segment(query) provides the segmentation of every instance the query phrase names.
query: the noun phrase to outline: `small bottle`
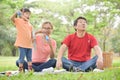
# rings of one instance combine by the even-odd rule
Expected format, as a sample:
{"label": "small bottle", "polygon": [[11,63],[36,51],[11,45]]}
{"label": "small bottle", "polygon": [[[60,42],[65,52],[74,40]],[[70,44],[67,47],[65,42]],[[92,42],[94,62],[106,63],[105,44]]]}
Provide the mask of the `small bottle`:
{"label": "small bottle", "polygon": [[48,42],[49,38],[49,37],[46,35],[45,37]]}
{"label": "small bottle", "polygon": [[20,18],[22,14],[21,15],[21,11],[17,11],[17,17],[19,17]]}

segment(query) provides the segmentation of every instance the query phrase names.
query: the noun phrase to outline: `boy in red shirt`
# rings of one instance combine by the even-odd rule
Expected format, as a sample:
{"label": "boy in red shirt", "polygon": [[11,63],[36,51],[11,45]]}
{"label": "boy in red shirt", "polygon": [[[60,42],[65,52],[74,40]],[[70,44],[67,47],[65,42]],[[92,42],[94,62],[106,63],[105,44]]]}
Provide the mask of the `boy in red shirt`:
{"label": "boy in red shirt", "polygon": [[[86,18],[82,17],[78,17],[75,21],[74,23],[74,27],[76,31],[76,32],[67,36],[63,41],[59,51],[58,54],[56,66],[57,69],[60,69],[62,67],[68,71],[72,71],[71,70],[76,72],[81,71],[88,71],[93,69],[97,67],[97,68],[101,69],[103,65],[103,59],[102,52],[95,37],[90,34],[86,32],[87,25],[87,21]],[[93,48],[95,50],[96,56],[91,59],[91,49]],[[65,52],[66,49],[68,49],[68,59],[67,59],[64,57],[62,57],[64,52]]]}

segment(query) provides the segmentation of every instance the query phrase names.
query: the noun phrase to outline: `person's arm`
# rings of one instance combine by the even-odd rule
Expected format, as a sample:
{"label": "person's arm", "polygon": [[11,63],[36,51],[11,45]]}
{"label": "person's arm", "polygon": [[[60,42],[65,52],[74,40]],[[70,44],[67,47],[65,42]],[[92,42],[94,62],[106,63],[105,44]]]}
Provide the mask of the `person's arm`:
{"label": "person's arm", "polygon": [[44,33],[43,32],[41,29],[35,32],[32,32],[32,41],[33,43],[36,39],[36,35],[40,33]]}
{"label": "person's arm", "polygon": [[51,51],[50,58],[54,58],[55,56],[55,49],[53,49],[52,45],[50,40],[48,41]]}
{"label": "person's arm", "polygon": [[98,58],[96,62],[97,68],[102,69],[103,67],[103,61],[102,50],[101,49],[97,44],[94,48],[95,52],[98,57]]}
{"label": "person's arm", "polygon": [[14,23],[15,19],[16,17],[17,19],[17,12],[15,12],[11,17],[12,22]]}
{"label": "person's arm", "polygon": [[50,54],[50,58],[54,58],[54,53],[55,55],[56,48],[53,49],[52,43],[50,37],[46,35],[45,34],[45,38],[48,43],[49,46],[51,51]]}
{"label": "person's arm", "polygon": [[16,18],[18,17],[16,16],[21,17],[22,13],[22,9],[14,13],[11,17],[12,22],[14,23],[15,19]]}
{"label": "person's arm", "polygon": [[67,45],[66,44],[62,44],[58,53],[57,59],[56,68],[59,69],[62,67],[62,57],[67,48]]}
{"label": "person's arm", "polygon": [[39,33],[42,33],[42,30],[38,30],[40,31],[36,31],[35,34],[35,35]]}

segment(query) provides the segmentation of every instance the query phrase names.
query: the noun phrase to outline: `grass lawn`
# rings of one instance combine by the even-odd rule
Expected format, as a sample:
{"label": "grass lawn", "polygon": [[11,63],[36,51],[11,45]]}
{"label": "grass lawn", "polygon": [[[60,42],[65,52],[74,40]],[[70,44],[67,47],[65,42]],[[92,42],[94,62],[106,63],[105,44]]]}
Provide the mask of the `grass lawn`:
{"label": "grass lawn", "polygon": [[[119,77],[120,72],[120,58],[118,57],[114,57],[113,62],[113,67],[108,69],[107,70],[106,68],[104,72],[94,72],[80,73],[81,72],[77,73],[72,73],[74,72],[67,73],[53,74],[37,75],[36,75],[32,73],[25,74],[21,74],[14,76],[9,77],[5,76],[0,76],[0,80],[120,80],[120,75]],[[19,69],[15,66],[15,61],[19,58],[17,57],[5,57],[1,56],[0,59],[0,71],[15,70]],[[115,68],[118,67],[119,67],[119,68]]]}
{"label": "grass lawn", "polygon": [[0,56],[0,71],[15,70],[17,70],[17,68],[15,62],[18,58],[19,57],[6,57]]}

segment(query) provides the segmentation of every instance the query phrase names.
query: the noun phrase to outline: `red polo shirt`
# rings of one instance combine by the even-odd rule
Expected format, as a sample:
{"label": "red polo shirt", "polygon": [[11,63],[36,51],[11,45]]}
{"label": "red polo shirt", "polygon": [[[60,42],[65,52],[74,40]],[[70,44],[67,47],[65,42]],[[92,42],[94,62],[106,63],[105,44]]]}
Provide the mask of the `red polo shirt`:
{"label": "red polo shirt", "polygon": [[77,37],[76,34],[76,33],[69,35],[63,40],[62,44],[66,44],[68,48],[68,59],[78,61],[86,61],[90,59],[91,55],[91,49],[96,45],[98,45],[98,43],[95,37],[90,34],[86,33],[85,32],[85,36],[81,38]]}

